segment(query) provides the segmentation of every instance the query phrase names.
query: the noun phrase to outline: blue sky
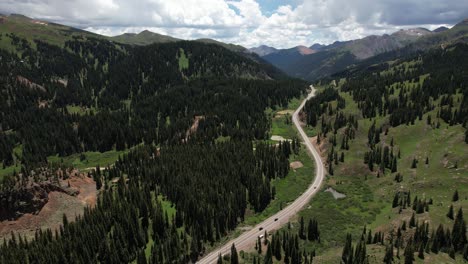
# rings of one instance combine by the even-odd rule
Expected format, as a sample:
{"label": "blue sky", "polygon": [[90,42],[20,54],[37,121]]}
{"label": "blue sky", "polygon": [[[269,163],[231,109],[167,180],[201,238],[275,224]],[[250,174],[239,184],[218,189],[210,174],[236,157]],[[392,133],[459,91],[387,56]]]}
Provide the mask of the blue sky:
{"label": "blue sky", "polygon": [[279,0],[258,0],[260,1],[256,1],[260,4],[262,12],[266,15],[270,15],[274,13],[278,8],[279,7],[283,5],[289,5],[293,7],[296,7],[299,2],[300,1],[294,0],[283,0],[285,1]]}
{"label": "blue sky", "polygon": [[431,29],[441,26],[451,26],[468,17],[468,0],[299,0],[129,0],[0,0],[0,13],[17,13],[36,18],[77,27],[104,35],[116,35],[128,32],[136,33],[147,30],[184,39],[211,38],[221,41],[251,47],[263,44],[279,48],[285,48],[300,45],[310,46],[315,43],[328,44],[338,40],[342,41],[360,38],[373,34],[380,35],[407,28],[424,27]]}

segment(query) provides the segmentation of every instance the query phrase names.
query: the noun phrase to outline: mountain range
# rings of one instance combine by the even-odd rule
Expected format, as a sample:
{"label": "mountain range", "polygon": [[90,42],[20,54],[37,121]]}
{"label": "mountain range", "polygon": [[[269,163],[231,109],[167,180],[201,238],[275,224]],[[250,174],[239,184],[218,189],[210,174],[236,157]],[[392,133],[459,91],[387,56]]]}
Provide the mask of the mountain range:
{"label": "mountain range", "polygon": [[374,35],[369,36],[359,39],[341,42],[337,41],[329,45],[314,44],[306,49],[311,52],[305,53],[301,51],[305,50],[300,46],[287,49],[276,49],[264,45],[250,49],[250,51],[256,53],[270,63],[292,76],[301,78],[312,81],[343,70],[362,61],[369,59],[377,55],[402,49],[413,50],[413,51],[432,47],[436,45],[446,44],[458,41],[465,41],[468,34],[468,30],[467,19],[450,28],[441,27],[431,31],[424,28],[415,28],[396,31],[392,34],[385,34],[380,36]]}
{"label": "mountain range", "polygon": [[[440,27],[432,31],[424,28],[402,29],[390,34],[368,36],[360,39],[345,41],[336,41],[332,44],[326,45],[315,43],[309,47],[301,46],[285,49],[278,49],[264,45],[248,49],[240,45],[224,43],[213,39],[198,39],[194,41],[219,45],[263,64],[269,63],[291,76],[304,79],[310,81],[314,81],[324,77],[344,70],[365,60],[371,60],[378,55],[390,52],[412,52],[433,47],[439,45],[445,45],[455,42],[465,42],[468,35],[468,18],[450,28]],[[183,40],[145,30],[139,33],[125,33],[121,35],[110,37],[100,35],[79,29],[45,21],[33,19],[22,15],[12,14],[10,15],[0,15],[0,33],[12,33],[29,40],[37,39],[62,46],[66,40],[70,40],[78,36],[105,39],[115,42],[130,45],[148,45],[154,43],[169,43]],[[3,46],[9,45],[3,42]]]}
{"label": "mountain range", "polygon": [[17,15],[0,15],[0,217],[0,263],[215,263],[263,263],[356,263],[463,263],[468,261],[468,242],[463,209],[468,207],[467,163],[468,125],[468,19],[450,28],[441,27],[432,31],[422,28],[407,29],[380,36],[284,49],[262,46],[251,49],[210,39],[184,40],[147,31],[110,37],[67,26]]}

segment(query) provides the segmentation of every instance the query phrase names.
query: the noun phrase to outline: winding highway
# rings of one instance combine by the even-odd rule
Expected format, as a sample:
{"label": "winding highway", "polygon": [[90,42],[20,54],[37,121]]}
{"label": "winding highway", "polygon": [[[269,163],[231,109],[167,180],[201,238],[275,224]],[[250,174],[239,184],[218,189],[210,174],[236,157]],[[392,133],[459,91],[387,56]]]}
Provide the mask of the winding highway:
{"label": "winding highway", "polygon": [[300,124],[299,119],[299,113],[304,106],[307,100],[315,95],[315,88],[311,85],[312,90],[308,96],[295,111],[292,118],[293,122],[297,129],[307,149],[313,157],[315,162],[316,174],[315,178],[306,191],[293,202],[274,215],[265,220],[246,232],[242,233],[239,237],[235,238],[209,253],[197,262],[201,264],[209,264],[217,262],[219,253],[220,255],[230,254],[231,245],[234,243],[238,252],[242,250],[246,251],[253,247],[259,236],[264,234],[265,230],[269,232],[278,229],[285,224],[302,209],[319,190],[325,178],[325,171],[320,154],[318,152],[312,144]]}

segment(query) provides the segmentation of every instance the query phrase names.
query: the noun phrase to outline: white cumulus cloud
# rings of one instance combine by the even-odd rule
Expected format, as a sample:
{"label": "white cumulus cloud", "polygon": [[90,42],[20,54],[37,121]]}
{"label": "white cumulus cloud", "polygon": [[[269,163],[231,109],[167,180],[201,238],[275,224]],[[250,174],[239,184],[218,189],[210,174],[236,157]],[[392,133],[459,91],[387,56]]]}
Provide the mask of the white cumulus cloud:
{"label": "white cumulus cloud", "polygon": [[300,45],[308,46],[314,43],[330,43],[337,40],[347,40],[359,38],[372,34],[390,33],[402,28],[424,26],[432,29],[441,25],[452,25],[468,16],[468,0],[453,0],[449,1],[433,0],[295,0],[296,5],[280,5],[273,11],[264,12],[260,2],[253,0],[65,0],[0,0],[0,13],[19,13],[35,18],[49,20],[107,35],[116,35],[127,32],[138,32],[146,29],[162,34],[167,34],[178,38],[189,39],[203,38],[207,37],[251,47],[264,44],[282,48]]}

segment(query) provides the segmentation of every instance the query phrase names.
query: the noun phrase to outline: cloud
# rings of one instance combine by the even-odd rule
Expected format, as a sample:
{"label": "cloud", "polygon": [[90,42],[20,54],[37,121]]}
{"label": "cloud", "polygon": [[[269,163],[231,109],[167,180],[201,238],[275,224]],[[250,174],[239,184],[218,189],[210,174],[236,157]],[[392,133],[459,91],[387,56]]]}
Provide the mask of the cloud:
{"label": "cloud", "polygon": [[[19,13],[36,18],[49,20],[81,28],[105,35],[115,35],[127,32],[138,32],[146,29],[159,33],[185,39],[193,39],[207,37],[214,38],[221,41],[239,44],[249,47],[264,44],[282,48],[300,45],[310,45],[314,43],[330,43],[336,40],[346,40],[359,38],[372,34],[390,33],[402,28],[421,26],[434,28],[440,25],[451,25],[465,18],[468,14],[468,0],[453,0],[449,1],[435,0],[302,0],[288,1],[289,5],[278,5],[281,1],[275,1],[277,9],[271,9],[271,1],[238,0],[97,0],[2,0],[0,4],[0,13]],[[268,3],[268,14],[262,11],[265,4]]]}

